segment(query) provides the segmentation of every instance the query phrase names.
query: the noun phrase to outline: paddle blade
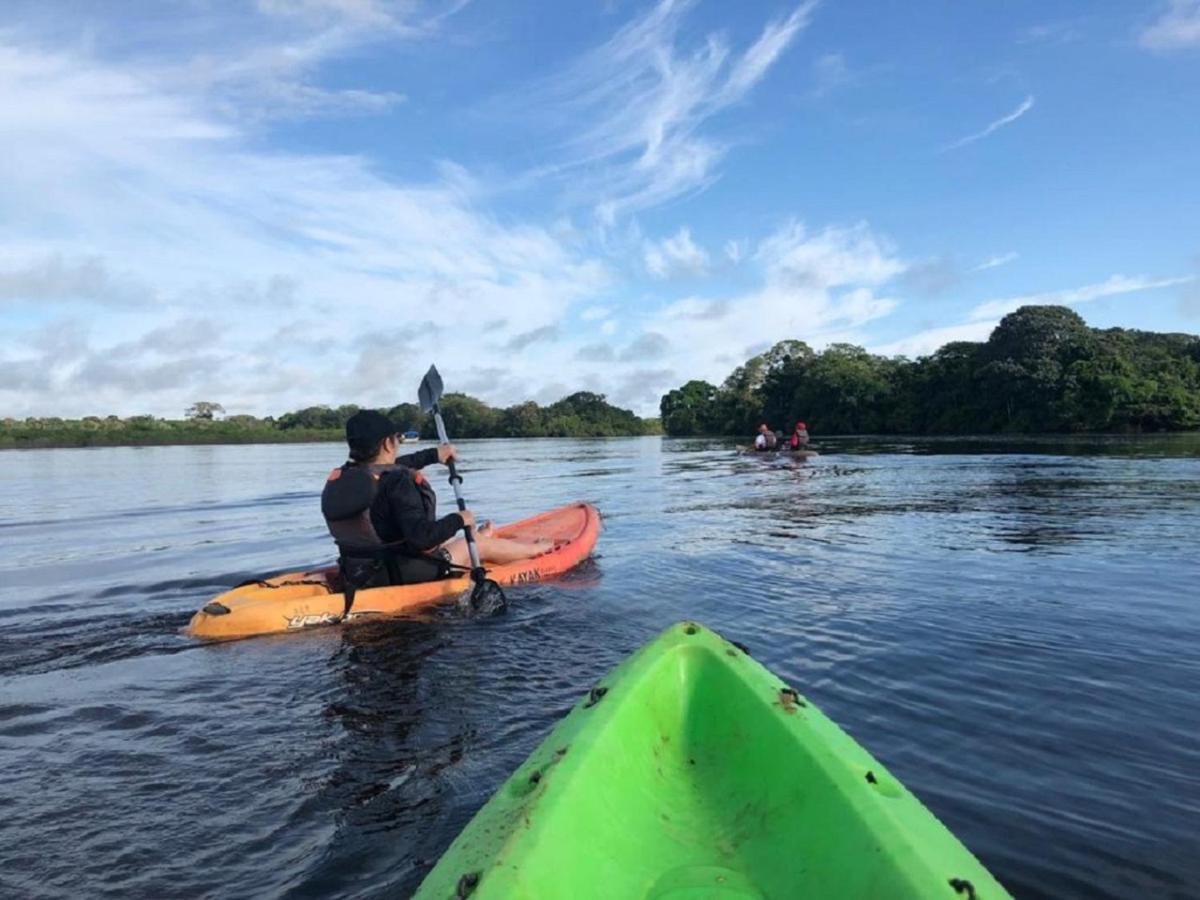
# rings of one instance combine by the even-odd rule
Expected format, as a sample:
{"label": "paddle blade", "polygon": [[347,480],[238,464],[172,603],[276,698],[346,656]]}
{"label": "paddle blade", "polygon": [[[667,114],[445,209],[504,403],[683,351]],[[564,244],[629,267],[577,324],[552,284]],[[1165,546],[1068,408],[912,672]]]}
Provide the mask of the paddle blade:
{"label": "paddle blade", "polygon": [[423,411],[428,412],[437,404],[443,393],[443,383],[435,365],[431,365],[420,385],[418,393],[420,405]]}
{"label": "paddle blade", "polygon": [[472,615],[478,615],[489,616],[503,614],[507,609],[507,600],[498,583],[491,579],[483,579],[475,584],[469,595],[469,607]]}

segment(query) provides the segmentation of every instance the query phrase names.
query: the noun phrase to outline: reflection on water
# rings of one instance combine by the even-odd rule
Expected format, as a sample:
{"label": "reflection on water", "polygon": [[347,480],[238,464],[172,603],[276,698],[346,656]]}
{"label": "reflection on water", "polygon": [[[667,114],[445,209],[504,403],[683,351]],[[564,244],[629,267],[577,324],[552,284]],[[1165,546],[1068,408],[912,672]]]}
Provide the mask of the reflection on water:
{"label": "reflection on water", "polygon": [[1200,876],[1195,809],[1200,808],[1200,616],[1194,546],[1200,523],[1200,439],[822,440],[818,459],[740,457],[725,440],[466,442],[468,502],[501,522],[580,498],[599,505],[606,521],[596,558],[561,582],[511,589],[507,615],[475,619],[453,606],[418,617],[218,646],[195,645],[177,634],[191,612],[219,589],[254,575],[326,561],[331,555],[315,500],[325,471],[340,458],[335,445],[44,451],[0,454],[0,849],[0,893],[9,896],[395,896],[409,893],[460,828],[581,693],[621,658],[675,620],[693,617],[723,631],[812,697],[890,767],[1020,896],[1193,897]]}

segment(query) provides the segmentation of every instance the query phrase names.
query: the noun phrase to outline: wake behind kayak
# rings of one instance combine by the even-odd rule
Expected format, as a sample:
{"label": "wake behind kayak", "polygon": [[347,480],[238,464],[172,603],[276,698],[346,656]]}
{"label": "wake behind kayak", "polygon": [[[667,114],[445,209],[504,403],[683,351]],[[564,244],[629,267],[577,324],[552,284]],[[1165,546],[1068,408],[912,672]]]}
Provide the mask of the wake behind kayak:
{"label": "wake behind kayak", "polygon": [[820,453],[814,450],[806,449],[793,450],[787,447],[782,447],[766,450],[761,450],[751,446],[738,445],[735,449],[738,454],[758,457],[766,459],[788,458],[801,460],[819,457]]}

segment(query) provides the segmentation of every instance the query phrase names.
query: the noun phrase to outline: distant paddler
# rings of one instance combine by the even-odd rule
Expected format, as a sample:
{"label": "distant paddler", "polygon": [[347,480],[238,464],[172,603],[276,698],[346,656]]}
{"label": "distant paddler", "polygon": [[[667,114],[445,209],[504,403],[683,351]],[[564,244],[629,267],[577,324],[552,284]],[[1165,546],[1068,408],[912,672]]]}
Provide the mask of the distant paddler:
{"label": "distant paddler", "polygon": [[809,436],[805,422],[799,421],[796,425],[789,442],[790,450],[796,451],[808,448],[809,443]]}
{"label": "distant paddler", "polygon": [[776,450],[778,446],[778,437],[765,423],[760,425],[759,432],[755,439],[754,446],[756,451],[763,452]]}

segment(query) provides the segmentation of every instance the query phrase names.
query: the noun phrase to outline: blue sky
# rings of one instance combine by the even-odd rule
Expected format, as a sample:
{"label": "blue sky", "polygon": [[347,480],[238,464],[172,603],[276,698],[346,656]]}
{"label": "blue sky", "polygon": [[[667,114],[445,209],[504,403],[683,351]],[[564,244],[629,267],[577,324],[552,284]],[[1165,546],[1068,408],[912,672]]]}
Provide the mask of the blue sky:
{"label": "blue sky", "polygon": [[0,195],[0,415],[178,414],[195,399],[218,400],[231,412],[270,414],[313,403],[389,404],[413,397],[423,369],[436,361],[448,385],[500,404],[588,389],[649,415],[664,391],[696,376],[718,382],[749,355],[782,338],[855,342],[878,352],[924,355],[949,339],[984,339],[1001,315],[1025,302],[1068,303],[1094,325],[1198,332],[1200,317],[1200,0],[876,3],[685,0],[534,3],[402,0],[194,0],[167,4],[9,1],[0,8],[0,128],[6,173]]}

